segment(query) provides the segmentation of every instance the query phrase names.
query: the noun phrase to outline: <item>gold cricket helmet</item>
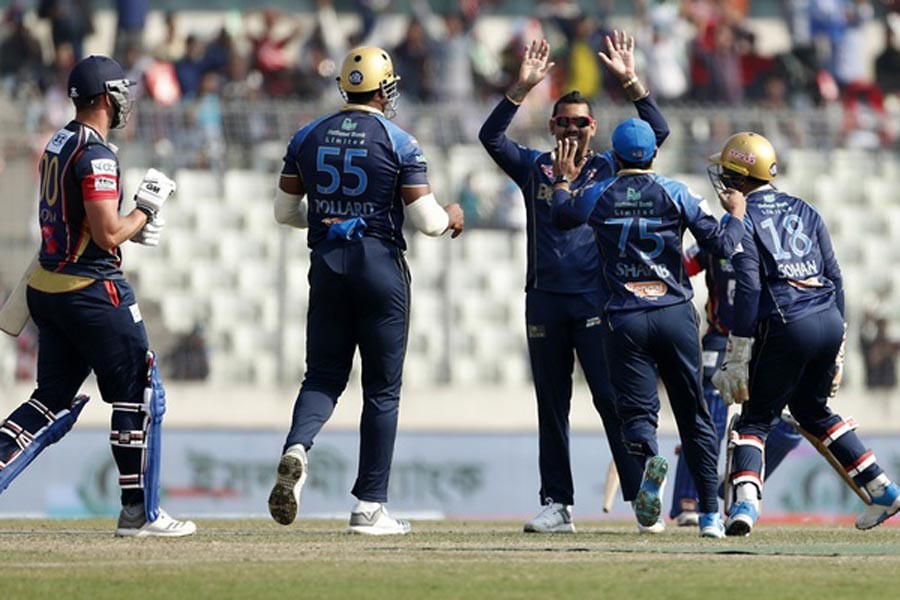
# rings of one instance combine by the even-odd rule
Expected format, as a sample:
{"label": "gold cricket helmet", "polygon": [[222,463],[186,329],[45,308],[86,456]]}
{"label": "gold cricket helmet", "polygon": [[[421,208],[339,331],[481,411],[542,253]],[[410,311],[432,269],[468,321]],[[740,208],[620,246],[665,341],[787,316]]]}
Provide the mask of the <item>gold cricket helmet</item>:
{"label": "gold cricket helmet", "polygon": [[374,91],[379,89],[388,90],[395,86],[400,77],[395,74],[391,58],[385,50],[377,47],[359,47],[350,51],[344,59],[340,76],[338,80],[339,86],[344,93],[360,93]]}
{"label": "gold cricket helmet", "polygon": [[731,136],[726,142],[720,154],[710,156],[710,162],[724,169],[745,177],[751,177],[755,179],[768,182],[774,179],[777,174],[777,158],[775,150],[771,143],[763,136],[752,132],[741,132]]}

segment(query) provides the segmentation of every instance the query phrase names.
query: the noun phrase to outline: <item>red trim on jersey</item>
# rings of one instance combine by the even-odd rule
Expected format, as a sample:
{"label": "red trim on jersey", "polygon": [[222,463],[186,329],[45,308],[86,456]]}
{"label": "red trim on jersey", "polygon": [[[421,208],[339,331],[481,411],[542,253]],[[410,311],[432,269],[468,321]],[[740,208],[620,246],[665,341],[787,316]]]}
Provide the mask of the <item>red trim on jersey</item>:
{"label": "red trim on jersey", "polygon": [[113,281],[105,280],[104,283],[105,288],[110,300],[114,307],[118,308],[120,305],[120,300],[117,289]]}
{"label": "red trim on jersey", "polygon": [[111,174],[89,174],[82,179],[81,186],[83,198],[84,202],[114,200],[118,200],[119,196],[119,187],[118,176]]}

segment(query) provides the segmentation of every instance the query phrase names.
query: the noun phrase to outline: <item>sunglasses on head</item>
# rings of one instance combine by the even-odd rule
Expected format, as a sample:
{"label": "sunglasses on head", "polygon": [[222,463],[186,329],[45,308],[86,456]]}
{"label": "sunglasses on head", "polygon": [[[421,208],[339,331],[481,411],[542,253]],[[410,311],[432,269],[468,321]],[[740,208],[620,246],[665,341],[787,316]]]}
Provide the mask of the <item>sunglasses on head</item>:
{"label": "sunglasses on head", "polygon": [[590,116],[557,115],[551,118],[555,125],[566,129],[570,124],[574,124],[578,128],[584,128],[594,123],[594,119]]}

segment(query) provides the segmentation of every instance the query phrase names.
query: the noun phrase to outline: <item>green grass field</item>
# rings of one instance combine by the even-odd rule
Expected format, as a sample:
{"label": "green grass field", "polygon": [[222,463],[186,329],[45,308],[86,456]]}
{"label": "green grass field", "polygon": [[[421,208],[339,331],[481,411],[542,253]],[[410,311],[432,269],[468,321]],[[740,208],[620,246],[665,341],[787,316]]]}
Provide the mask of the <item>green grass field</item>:
{"label": "green grass field", "polygon": [[900,573],[900,527],[885,527],[862,533],[849,526],[759,526],[750,539],[700,540],[695,530],[672,528],[660,536],[638,537],[632,524],[616,522],[584,522],[576,535],[523,535],[518,522],[417,522],[410,536],[373,538],[343,534],[344,521],[301,521],[288,528],[263,520],[202,520],[198,536],[178,540],[114,539],[112,520],[57,521],[0,520],[0,599],[69,598],[351,598],[355,599],[530,598],[714,598],[718,599],[775,598],[895,598]]}

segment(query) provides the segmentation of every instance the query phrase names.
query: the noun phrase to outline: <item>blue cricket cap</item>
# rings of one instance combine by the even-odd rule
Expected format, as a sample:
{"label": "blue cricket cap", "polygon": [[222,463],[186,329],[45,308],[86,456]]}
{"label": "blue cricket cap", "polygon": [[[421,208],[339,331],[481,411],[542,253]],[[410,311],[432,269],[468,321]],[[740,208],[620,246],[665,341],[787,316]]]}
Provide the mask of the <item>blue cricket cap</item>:
{"label": "blue cricket cap", "polygon": [[648,123],[636,118],[630,118],[619,124],[612,133],[612,143],[614,152],[620,160],[631,163],[642,163],[651,160],[657,147],[655,134]]}
{"label": "blue cricket cap", "polygon": [[110,81],[125,80],[126,74],[120,65],[114,60],[106,56],[92,55],[81,60],[73,67],[68,79],[68,97],[75,99],[79,98],[86,99],[107,92],[106,83]]}

